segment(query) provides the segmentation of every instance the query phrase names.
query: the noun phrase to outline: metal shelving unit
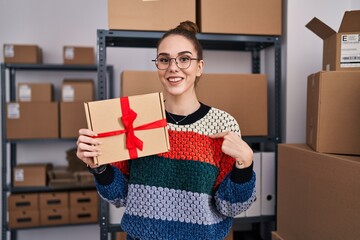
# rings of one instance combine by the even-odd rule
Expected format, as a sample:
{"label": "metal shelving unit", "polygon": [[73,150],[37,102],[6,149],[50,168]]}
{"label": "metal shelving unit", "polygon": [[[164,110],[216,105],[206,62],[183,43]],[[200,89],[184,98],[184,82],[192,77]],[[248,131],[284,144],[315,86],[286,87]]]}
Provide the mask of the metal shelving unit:
{"label": "metal shelving unit", "polygon": [[[274,126],[269,126],[269,129],[274,129],[274,133],[268,136],[260,137],[244,137],[244,140],[250,143],[270,144],[274,145],[276,150],[276,145],[281,142],[281,118],[280,107],[281,85],[281,45],[279,36],[254,36],[244,35],[222,34],[206,34],[200,33],[197,36],[202,45],[204,50],[219,50],[242,51],[251,52],[252,70],[253,73],[260,73],[260,51],[270,47],[274,47],[274,79],[275,83],[273,88],[275,98],[274,115]],[[108,48],[120,47],[149,48],[156,48],[158,40],[162,37],[163,32],[140,31],[125,31],[119,30],[113,31],[100,29],[97,32],[98,59],[97,57],[98,71],[99,95],[100,99],[104,99],[108,98],[104,90],[107,89],[106,64],[107,55],[106,50]],[[121,230],[120,224],[109,224],[109,205],[104,200],[100,200],[100,240],[108,240],[108,235],[117,232]],[[250,223],[260,223],[264,222],[275,221],[276,216],[263,216],[253,218],[235,219],[233,224]]]}
{"label": "metal shelving unit", "polygon": [[[6,140],[6,131],[5,110],[7,101],[6,96],[9,96],[9,101],[15,101],[16,97],[16,73],[19,71],[34,71],[69,72],[98,72],[98,65],[73,65],[51,64],[7,64],[1,63],[1,112],[2,116],[1,127],[2,168],[1,170],[2,186],[2,236],[1,234],[3,240],[7,239],[7,234],[9,231],[11,240],[17,239],[17,231],[22,229],[9,229],[7,225],[7,193],[24,193],[57,191],[74,190],[84,190],[95,189],[95,186],[78,186],[62,188],[56,187],[39,187],[13,188],[11,179],[9,184],[7,180],[7,175],[12,179],[12,171],[8,174],[8,163],[10,163],[10,169],[14,168],[17,162],[16,149],[18,143],[27,142],[33,142],[70,141],[75,141],[75,139],[50,139],[18,140]],[[103,70],[107,76],[107,88],[102,90],[111,98],[113,95],[113,66],[104,66]],[[75,226],[74,225],[67,225],[60,225],[63,226]],[[48,226],[52,228],[57,226]],[[38,227],[36,228],[46,228],[44,227]],[[99,95],[96,96],[99,100]]]}

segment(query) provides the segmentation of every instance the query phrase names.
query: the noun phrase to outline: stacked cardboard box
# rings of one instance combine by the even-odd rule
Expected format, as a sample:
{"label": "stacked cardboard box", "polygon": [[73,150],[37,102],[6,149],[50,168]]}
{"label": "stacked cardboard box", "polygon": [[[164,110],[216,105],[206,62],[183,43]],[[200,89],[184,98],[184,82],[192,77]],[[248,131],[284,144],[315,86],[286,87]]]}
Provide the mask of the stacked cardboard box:
{"label": "stacked cardboard box", "polygon": [[39,193],[40,219],[40,226],[55,225],[69,224],[69,192],[50,192],[48,193]]}
{"label": "stacked cardboard box", "polygon": [[93,47],[79,46],[63,46],[63,63],[66,65],[94,65],[95,63],[95,54],[94,49]]}
{"label": "stacked cardboard box", "polygon": [[98,195],[96,191],[90,190],[92,191],[78,191],[70,192],[70,223],[94,223],[98,222]]}
{"label": "stacked cardboard box", "polygon": [[79,129],[88,127],[87,125],[84,108],[83,106],[83,102],[90,101],[94,101],[94,83],[92,79],[64,79],[62,86],[62,96],[60,104],[60,138],[77,138]]}
{"label": "stacked cardboard box", "polygon": [[[360,207],[358,199],[360,195],[358,184],[360,180],[360,86],[360,58],[359,54],[360,44],[360,11],[345,12],[339,32],[337,33],[317,19],[314,19],[306,26],[324,39],[323,66],[322,71],[309,75],[308,80],[306,128],[306,144],[280,144],[278,150],[278,184],[277,231],[273,233],[273,239],[360,239],[360,231],[358,227]],[[358,51],[349,50],[350,45]]]}
{"label": "stacked cardboard box", "polygon": [[37,64],[42,63],[42,52],[41,48],[37,45],[30,45],[10,44],[4,44],[3,46],[3,50],[4,62],[7,63],[31,64]]}
{"label": "stacked cardboard box", "polygon": [[9,229],[17,228],[34,227],[40,225],[39,202],[39,197],[37,193],[29,193],[27,194],[12,194],[8,197],[8,201],[9,223]]}

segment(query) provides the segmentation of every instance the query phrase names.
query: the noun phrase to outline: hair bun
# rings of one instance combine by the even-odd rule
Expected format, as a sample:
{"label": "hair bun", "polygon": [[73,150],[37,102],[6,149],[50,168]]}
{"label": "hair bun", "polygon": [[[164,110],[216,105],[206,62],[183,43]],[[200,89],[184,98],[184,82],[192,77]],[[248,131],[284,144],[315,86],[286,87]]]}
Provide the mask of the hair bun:
{"label": "hair bun", "polygon": [[180,30],[184,30],[190,32],[194,34],[199,33],[199,29],[198,27],[194,22],[187,20],[188,21],[181,22],[176,28]]}

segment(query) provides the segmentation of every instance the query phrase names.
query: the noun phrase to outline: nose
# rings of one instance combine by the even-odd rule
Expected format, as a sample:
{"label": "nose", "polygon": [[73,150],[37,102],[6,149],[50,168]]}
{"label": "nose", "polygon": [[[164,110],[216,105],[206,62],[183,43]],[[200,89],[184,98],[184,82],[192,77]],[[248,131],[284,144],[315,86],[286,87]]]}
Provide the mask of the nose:
{"label": "nose", "polygon": [[[172,69],[174,68],[177,69],[179,68],[177,64],[176,58],[170,58],[169,61],[169,67],[167,68]],[[171,61],[174,60],[173,62]],[[172,64],[173,63],[175,64]]]}

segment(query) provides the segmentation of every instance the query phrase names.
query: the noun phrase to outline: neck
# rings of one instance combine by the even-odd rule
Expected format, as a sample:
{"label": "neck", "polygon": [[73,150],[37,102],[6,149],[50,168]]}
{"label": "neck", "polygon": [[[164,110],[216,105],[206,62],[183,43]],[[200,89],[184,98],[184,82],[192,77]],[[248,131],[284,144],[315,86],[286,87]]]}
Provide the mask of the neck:
{"label": "neck", "polygon": [[168,112],[178,115],[184,115],[182,116],[188,115],[196,111],[200,106],[200,104],[195,94],[194,95],[193,97],[189,97],[173,96],[167,96],[165,103],[165,107]]}

